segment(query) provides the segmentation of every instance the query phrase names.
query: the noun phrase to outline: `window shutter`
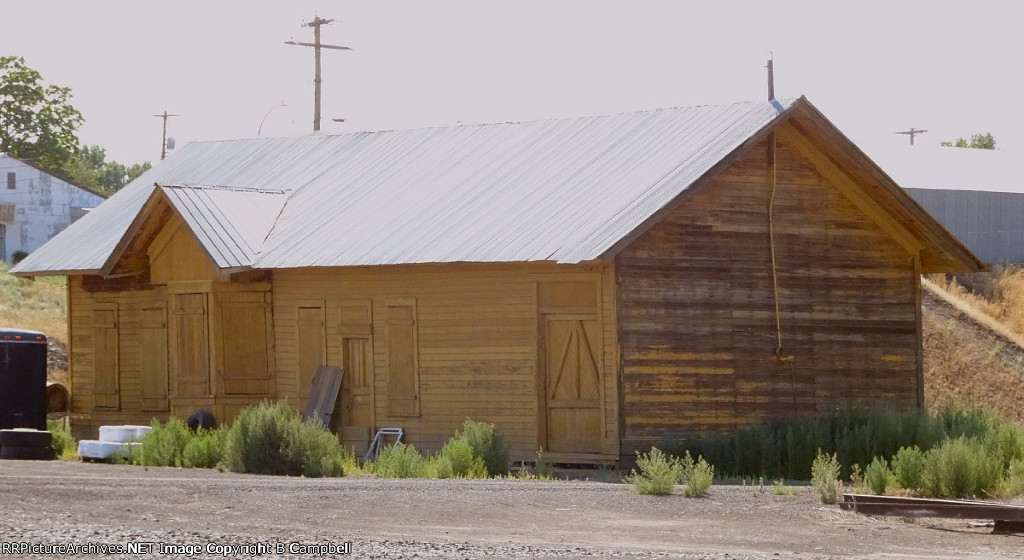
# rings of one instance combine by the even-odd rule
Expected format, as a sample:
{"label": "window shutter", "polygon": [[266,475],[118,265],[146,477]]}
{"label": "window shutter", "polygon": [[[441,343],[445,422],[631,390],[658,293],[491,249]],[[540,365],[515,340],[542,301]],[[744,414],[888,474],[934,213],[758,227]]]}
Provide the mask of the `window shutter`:
{"label": "window shutter", "polygon": [[110,408],[115,409],[119,407],[118,390],[118,308],[116,303],[95,304],[93,314],[94,388],[95,408]]}
{"label": "window shutter", "polygon": [[419,390],[416,310],[415,305],[387,305],[386,315],[388,372],[388,412],[390,416],[419,416]]}

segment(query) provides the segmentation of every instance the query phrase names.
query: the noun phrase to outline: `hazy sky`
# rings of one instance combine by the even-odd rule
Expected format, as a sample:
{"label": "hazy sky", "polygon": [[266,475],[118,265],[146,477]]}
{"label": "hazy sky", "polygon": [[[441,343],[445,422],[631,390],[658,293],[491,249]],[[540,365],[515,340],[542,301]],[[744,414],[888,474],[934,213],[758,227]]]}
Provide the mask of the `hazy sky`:
{"label": "hazy sky", "polygon": [[916,141],[931,144],[980,131],[992,131],[1001,149],[1020,152],[1024,147],[1023,8],[1011,1],[705,2],[542,2],[428,1],[411,2],[215,1],[26,1],[4,2],[0,55],[20,55],[50,83],[72,87],[75,106],[85,115],[80,141],[107,147],[109,157],[127,163],[159,159],[161,121],[151,115],[166,110],[181,115],[170,120],[168,133],[182,145],[190,140],[255,137],[264,116],[263,135],[303,135],[312,129],[313,49],[284,45],[284,40],[312,41],[312,30],[300,26],[317,14],[337,21],[323,28],[323,42],[351,46],[355,50],[324,52],[324,131],[333,132],[597,114],[661,107],[763,99],[766,94],[765,59],[774,51],[777,97],[806,96],[849,136],[866,147],[908,141],[892,133],[912,126],[930,130]]}

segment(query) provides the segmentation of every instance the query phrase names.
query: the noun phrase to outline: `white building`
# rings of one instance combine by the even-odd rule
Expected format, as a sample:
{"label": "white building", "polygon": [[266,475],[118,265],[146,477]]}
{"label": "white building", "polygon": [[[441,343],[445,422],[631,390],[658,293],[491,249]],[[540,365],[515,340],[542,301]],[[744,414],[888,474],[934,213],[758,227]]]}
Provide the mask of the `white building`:
{"label": "white building", "polygon": [[15,157],[0,153],[0,261],[10,262],[17,251],[30,253],[96,206],[105,200],[104,196],[92,190],[74,185],[51,175]]}

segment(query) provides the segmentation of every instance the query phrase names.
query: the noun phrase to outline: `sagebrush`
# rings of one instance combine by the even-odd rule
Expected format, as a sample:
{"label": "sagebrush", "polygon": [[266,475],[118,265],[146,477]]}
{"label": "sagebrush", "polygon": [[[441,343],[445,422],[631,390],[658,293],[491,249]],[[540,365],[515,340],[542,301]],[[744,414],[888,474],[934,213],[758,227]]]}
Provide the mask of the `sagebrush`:
{"label": "sagebrush", "polygon": [[840,465],[840,477],[848,480],[854,464],[869,465],[877,457],[889,459],[905,447],[927,451],[946,440],[963,436],[983,439],[993,450],[997,449],[1006,468],[1014,457],[1024,458],[1024,434],[1021,427],[987,409],[949,405],[937,412],[900,411],[889,407],[868,409],[847,408],[822,416],[775,422],[739,429],[730,434],[678,444],[666,443],[678,456],[688,449],[694,457],[699,455],[715,466],[719,477],[809,480],[812,474],[810,469],[819,449],[835,456]]}
{"label": "sagebrush", "polygon": [[351,461],[351,453],[340,444],[336,436],[316,421],[303,421],[299,413],[293,410],[284,402],[272,403],[265,401],[259,405],[243,409],[228,430],[224,438],[223,461],[225,467],[234,472],[315,477],[342,476],[345,464]]}
{"label": "sagebrush", "polygon": [[811,479],[812,486],[822,504],[836,504],[843,487],[839,479],[840,469],[839,461],[834,454],[830,455],[820,450],[812,463],[811,470],[812,474]]}
{"label": "sagebrush", "polygon": [[150,424],[151,429],[144,434],[140,441],[141,449],[133,459],[144,466],[160,466],[183,467],[183,452],[192,435],[185,423],[180,418],[171,417],[165,424],[155,419]]}
{"label": "sagebrush", "polygon": [[665,454],[656,447],[646,454],[637,453],[637,466],[640,471],[634,470],[625,478],[639,494],[648,495],[667,495],[671,494],[682,474],[682,468],[679,462],[674,458]]}
{"label": "sagebrush", "polygon": [[467,418],[464,422],[461,430],[455,432],[454,439],[464,441],[469,444],[473,451],[474,456],[481,458],[488,474],[492,476],[507,474],[511,465],[509,448],[501,434],[493,423],[477,422]]}

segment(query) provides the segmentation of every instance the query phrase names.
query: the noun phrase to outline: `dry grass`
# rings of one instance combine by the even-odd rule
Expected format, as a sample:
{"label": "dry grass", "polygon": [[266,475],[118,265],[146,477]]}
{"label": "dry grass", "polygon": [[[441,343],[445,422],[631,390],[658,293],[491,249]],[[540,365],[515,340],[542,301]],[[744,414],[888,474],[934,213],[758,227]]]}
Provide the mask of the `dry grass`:
{"label": "dry grass", "polygon": [[1017,335],[1024,336],[1024,268],[1007,265],[996,265],[991,272],[955,275],[929,275],[928,279],[947,292],[961,300],[972,308],[996,320]]}
{"label": "dry grass", "polygon": [[[1024,349],[993,331],[925,289],[923,296],[923,339],[926,401],[931,409],[936,410],[949,402],[990,406],[1006,417],[1024,421],[1024,409],[1019,404],[1024,401]],[[994,309],[994,303],[969,292],[963,298],[960,291],[965,289],[958,283],[948,283],[954,296],[966,301],[970,308],[988,315],[984,308]],[[998,315],[1010,317],[1021,311],[1011,310]]]}
{"label": "dry grass", "polygon": [[0,262],[0,326],[4,327],[34,330],[43,332],[49,336],[63,341],[67,341],[66,304],[66,277],[44,277],[33,280],[18,278],[8,274],[9,265]]}
{"label": "dry grass", "polygon": [[[33,280],[17,278],[8,273],[9,265],[0,261],[0,327],[34,330],[45,333],[51,340],[51,359],[55,344],[62,350],[67,339],[66,298],[66,277],[44,277]],[[52,359],[47,377],[52,381],[68,383],[66,365],[55,366]]]}

